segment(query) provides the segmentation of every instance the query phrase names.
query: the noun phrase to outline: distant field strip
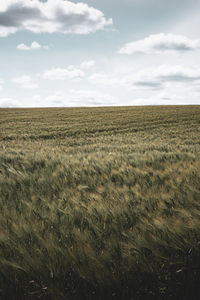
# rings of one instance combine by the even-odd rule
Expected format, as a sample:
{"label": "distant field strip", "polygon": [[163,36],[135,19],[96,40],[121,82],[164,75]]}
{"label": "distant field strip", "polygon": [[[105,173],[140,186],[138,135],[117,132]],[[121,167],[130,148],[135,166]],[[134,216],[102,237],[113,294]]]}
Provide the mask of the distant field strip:
{"label": "distant field strip", "polygon": [[62,108],[28,109],[0,109],[0,299],[17,300],[33,300],[37,299],[54,300],[94,300],[181,299],[200,299],[200,106],[149,106],[143,107]]}

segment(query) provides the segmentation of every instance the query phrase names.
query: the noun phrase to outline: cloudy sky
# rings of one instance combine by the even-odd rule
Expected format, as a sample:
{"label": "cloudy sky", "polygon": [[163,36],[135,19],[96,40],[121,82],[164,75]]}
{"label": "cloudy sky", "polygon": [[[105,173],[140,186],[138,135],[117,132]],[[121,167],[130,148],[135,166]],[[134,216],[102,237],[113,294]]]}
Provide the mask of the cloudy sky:
{"label": "cloudy sky", "polygon": [[89,0],[78,1],[54,0],[0,0],[0,107],[91,106],[114,105],[193,104],[200,104],[200,20],[199,16],[200,6],[200,0]]}

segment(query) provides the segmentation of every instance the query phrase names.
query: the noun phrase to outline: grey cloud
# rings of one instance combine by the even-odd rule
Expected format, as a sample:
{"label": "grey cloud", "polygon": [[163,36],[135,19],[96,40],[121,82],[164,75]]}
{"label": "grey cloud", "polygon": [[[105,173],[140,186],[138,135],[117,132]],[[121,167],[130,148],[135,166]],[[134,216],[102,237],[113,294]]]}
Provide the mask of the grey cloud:
{"label": "grey cloud", "polygon": [[5,12],[0,12],[0,24],[1,26],[10,27],[21,27],[22,23],[27,20],[29,19],[33,19],[38,20],[42,18],[42,15],[38,8],[31,8],[23,6],[19,6],[21,5],[20,2],[17,4],[11,4]]}
{"label": "grey cloud", "polygon": [[192,77],[186,75],[180,74],[175,74],[177,75],[171,74],[172,75],[168,74],[170,75],[162,75],[158,77],[161,81],[176,82],[192,82],[198,80],[200,80],[200,76]]}
{"label": "grey cloud", "polygon": [[188,67],[180,66],[178,66],[162,65],[153,72],[154,76],[158,79],[157,80],[165,82],[195,82],[199,80],[200,80],[200,69]]}
{"label": "grey cloud", "polygon": [[138,81],[134,82],[134,86],[148,88],[156,89],[160,89],[162,87],[162,83],[158,82],[154,82],[150,80],[151,81],[145,80],[147,81]]}
{"label": "grey cloud", "polygon": [[193,48],[188,45],[184,43],[176,44],[176,45],[172,43],[167,44],[165,43],[158,43],[155,48],[155,50],[162,52],[167,51],[173,51],[171,50],[180,51],[188,51],[193,50],[191,49]]}
{"label": "grey cloud", "polygon": [[171,34],[165,34],[161,33],[159,34],[155,34],[145,38],[142,40],[135,41],[130,43],[127,43],[124,47],[120,49],[119,53],[122,54],[127,54],[129,55],[137,53],[152,54],[158,54],[177,53],[181,53],[198,49],[200,49],[200,40],[198,40],[190,39],[184,36]]}
{"label": "grey cloud", "polygon": [[84,12],[78,12],[75,14],[68,14],[64,13],[61,9],[57,9],[55,12],[55,20],[59,20],[60,23],[65,30],[69,30],[69,26],[73,28],[80,24],[81,24],[84,26],[96,26],[94,25],[98,22],[101,22],[101,17],[96,20],[92,20],[90,15],[87,11],[83,13]]}
{"label": "grey cloud", "polygon": [[190,85],[194,85],[200,82],[200,69],[190,67],[173,65],[162,65],[157,68],[153,69],[144,70],[140,72],[135,74],[135,78],[133,78],[132,83],[133,87],[138,88],[142,88],[156,90],[160,90],[162,89],[168,84],[172,85],[177,84],[184,84],[186,87],[190,82]]}
{"label": "grey cloud", "polygon": [[75,3],[63,0],[49,0],[45,2],[42,2],[38,0],[33,1],[29,0],[8,0],[0,9],[0,36],[4,37],[11,33],[14,33],[20,30],[28,30],[37,33],[53,33],[55,32],[66,33],[87,34],[101,29],[112,24],[112,19],[106,19],[101,11],[82,3]]}

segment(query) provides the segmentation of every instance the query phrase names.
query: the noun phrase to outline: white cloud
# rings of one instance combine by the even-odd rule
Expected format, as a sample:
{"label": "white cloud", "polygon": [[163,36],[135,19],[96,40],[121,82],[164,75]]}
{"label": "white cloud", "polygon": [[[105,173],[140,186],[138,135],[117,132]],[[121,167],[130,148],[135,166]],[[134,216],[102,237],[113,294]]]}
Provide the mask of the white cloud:
{"label": "white cloud", "polygon": [[40,45],[38,42],[34,41],[35,42],[32,42],[30,46],[25,45],[27,44],[22,43],[17,46],[17,49],[20,50],[28,51],[31,50],[38,50],[43,49],[48,50],[49,48],[49,47],[45,45],[45,46]]}
{"label": "white cloud", "polygon": [[58,91],[55,93],[51,95],[46,97],[42,97],[39,95],[34,95],[33,100],[34,106],[55,107],[77,107],[82,106],[82,107],[115,105],[118,103],[116,98],[115,98],[109,94],[94,90],[71,90],[66,93],[62,91]]}
{"label": "white cloud", "polygon": [[3,88],[2,84],[5,82],[1,79],[0,80],[0,92]]}
{"label": "white cloud", "polygon": [[130,105],[199,105],[200,103],[199,98],[194,95],[193,94],[191,99],[191,95],[186,95],[179,93],[175,93],[177,92],[169,93],[168,91],[164,91],[162,92],[161,92],[152,96],[145,97],[141,98],[136,98],[132,100]]}
{"label": "white cloud", "polygon": [[174,82],[193,82],[199,80],[200,80],[200,68],[188,67],[176,65],[162,65],[156,69],[155,70],[153,75],[157,78],[163,81]]}
{"label": "white cloud", "polygon": [[200,68],[195,68],[177,65],[162,65],[155,68],[150,68],[139,71],[130,71],[126,74],[117,73],[113,74],[95,73],[86,78],[91,84],[103,86],[111,86],[113,87],[120,86],[137,90],[151,90],[153,91],[160,90],[170,85],[176,86],[177,88],[187,87],[192,86],[193,89],[196,85],[200,84]]}
{"label": "white cloud", "polygon": [[76,105],[87,106],[95,106],[114,105],[116,102],[116,98],[115,98],[109,94],[94,90],[71,90],[69,96],[70,94],[70,96],[72,103],[76,103]]}
{"label": "white cloud", "polygon": [[[9,27],[1,26],[1,22],[0,25],[0,37],[6,37],[11,34],[15,34],[17,32],[17,28],[13,27]],[[1,16],[1,11],[0,14]]]}
{"label": "white cloud", "polygon": [[53,80],[59,80],[74,79],[78,79],[83,78],[85,74],[84,73],[82,70],[78,69],[73,66],[69,66],[67,69],[63,68],[53,68],[44,72],[42,76],[44,79]]}
{"label": "white cloud", "polygon": [[144,70],[139,72],[135,72],[131,74],[108,74],[110,75],[103,73],[95,73],[88,77],[89,82],[93,84],[104,86],[114,86],[112,87],[120,86],[133,87],[141,89],[157,89],[159,88],[161,84],[158,80],[158,79],[151,76],[151,74],[152,70]]}
{"label": "white cloud", "polygon": [[0,107],[5,108],[18,107],[20,106],[20,102],[14,99],[10,98],[0,98]]}
{"label": "white cloud", "polygon": [[191,84],[196,84],[199,80],[200,82],[200,68],[195,68],[176,65],[162,65],[156,68],[151,68],[138,72],[133,76],[132,77],[132,81],[130,81],[133,87],[138,89],[161,89],[165,86],[174,85],[181,87],[183,86],[181,85],[187,86],[188,83],[191,87]]}
{"label": "white cloud", "polygon": [[33,0],[1,0],[0,11],[0,35],[2,38],[18,31],[27,30],[36,33],[65,33],[86,34],[103,29],[107,26],[112,25],[112,19],[107,20],[102,12],[83,3],[74,3],[70,1],[60,0],[49,0],[45,1]]}
{"label": "white cloud", "polygon": [[34,89],[38,88],[38,84],[29,76],[27,75],[23,75],[19,77],[13,79],[12,82],[16,83],[17,84],[22,88],[27,89]]}
{"label": "white cloud", "polygon": [[159,89],[161,85],[161,84],[158,79],[153,77],[150,75],[152,71],[148,70],[149,71],[145,70],[145,71],[136,72],[133,74],[123,74],[123,76],[120,74],[110,74],[110,75],[103,73],[95,73],[88,77],[89,82],[96,85],[107,86],[111,86],[115,87],[118,86],[131,87],[137,89]]}
{"label": "white cloud", "polygon": [[53,80],[57,80],[76,79],[81,79],[86,76],[84,71],[85,71],[89,69],[95,65],[95,61],[93,60],[87,60],[89,61],[84,61],[78,66],[71,65],[66,68],[53,68],[44,72],[43,73],[42,78],[43,76],[43,79]]}
{"label": "white cloud", "polygon": [[181,35],[165,34],[161,33],[159,34],[151,35],[147,37],[142,40],[135,41],[130,43],[128,43],[122,48],[119,51],[120,54],[133,54],[137,53],[152,54],[158,54],[165,53],[163,54],[172,53],[181,53],[193,50],[198,49],[200,48],[200,40],[193,40]]}
{"label": "white cloud", "polygon": [[103,73],[95,73],[88,77],[88,80],[93,84],[97,84],[106,86],[127,85],[128,81],[128,79],[124,77],[123,79],[120,75],[114,75],[110,74],[110,75]]}
{"label": "white cloud", "polygon": [[91,60],[87,61],[83,61],[80,66],[81,69],[89,69],[95,65],[95,61],[94,60]]}

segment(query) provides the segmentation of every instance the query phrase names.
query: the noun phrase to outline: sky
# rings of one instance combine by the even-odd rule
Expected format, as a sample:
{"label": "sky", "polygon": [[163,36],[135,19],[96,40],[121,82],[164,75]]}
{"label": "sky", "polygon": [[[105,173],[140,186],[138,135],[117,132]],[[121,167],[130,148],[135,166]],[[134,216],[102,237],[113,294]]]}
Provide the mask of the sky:
{"label": "sky", "polygon": [[200,20],[199,16],[200,6],[200,0],[87,0],[81,1],[53,0],[0,0],[0,107],[57,107],[143,105],[167,105],[200,104]]}

